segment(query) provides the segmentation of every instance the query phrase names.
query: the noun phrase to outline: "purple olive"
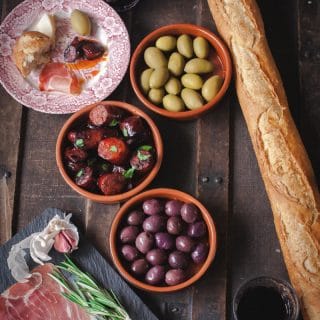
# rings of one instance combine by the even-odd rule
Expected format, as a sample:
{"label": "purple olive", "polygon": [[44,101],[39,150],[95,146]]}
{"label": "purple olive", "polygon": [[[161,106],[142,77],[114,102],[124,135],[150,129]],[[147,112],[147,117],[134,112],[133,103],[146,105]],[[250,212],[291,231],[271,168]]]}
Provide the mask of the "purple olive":
{"label": "purple olive", "polygon": [[154,266],[157,265],[161,265],[165,264],[167,260],[167,256],[166,252],[162,249],[152,249],[146,254],[146,258],[149,263]]}
{"label": "purple olive", "polygon": [[158,232],[165,228],[166,222],[164,216],[156,215],[152,215],[145,219],[143,223],[143,229],[144,231],[148,231],[154,233]]}
{"label": "purple olive", "polygon": [[184,270],[180,269],[172,269],[168,271],[167,272],[165,275],[165,282],[170,286],[176,285],[183,282],[185,280],[186,276]]}
{"label": "purple olive", "polygon": [[123,228],[120,234],[120,239],[122,243],[132,243],[135,241],[138,234],[139,230],[136,226],[128,226],[124,228]]}
{"label": "purple olive", "polygon": [[163,266],[158,265],[153,267],[147,272],[147,273],[145,277],[146,282],[152,285],[155,285],[160,283],[163,282],[163,281],[165,277],[165,267]]}
{"label": "purple olive", "polygon": [[181,216],[184,221],[188,223],[193,223],[197,220],[199,216],[199,212],[197,207],[194,204],[190,203],[188,204],[184,204],[181,209]]}
{"label": "purple olive", "polygon": [[136,275],[140,276],[146,274],[149,268],[149,266],[147,262],[144,258],[140,258],[142,259],[135,260],[131,265],[131,271]]}
{"label": "purple olive", "polygon": [[172,216],[174,217],[170,217],[167,221],[167,232],[173,235],[178,235],[182,233],[185,227],[185,223],[183,221],[180,216]]}
{"label": "purple olive", "polygon": [[195,238],[199,238],[205,236],[207,232],[207,228],[205,222],[203,221],[199,221],[189,225],[188,228],[188,235],[191,237]]}
{"label": "purple olive", "polygon": [[134,247],[130,245],[124,245],[121,250],[121,252],[124,258],[128,261],[133,261],[138,258],[139,254],[138,250]]}
{"label": "purple olive", "polygon": [[127,217],[127,222],[130,226],[131,225],[137,226],[143,223],[144,217],[144,213],[142,211],[138,210],[133,210],[135,211],[130,212],[128,216]]}
{"label": "purple olive", "polygon": [[188,267],[190,262],[189,258],[187,254],[180,251],[175,251],[171,253],[170,254],[168,260],[170,266],[175,269],[184,269]]}
{"label": "purple olive", "polygon": [[176,239],[176,248],[180,251],[188,253],[192,251],[194,247],[194,242],[190,237],[186,236],[178,236]]}
{"label": "purple olive", "polygon": [[178,200],[169,200],[171,201],[167,201],[165,205],[165,213],[169,216],[175,216],[180,215],[180,211],[182,206],[183,206],[183,202],[182,202]]}
{"label": "purple olive", "polygon": [[167,250],[171,250],[173,249],[175,244],[174,237],[171,235],[165,232],[160,232],[155,234],[155,238],[156,244],[158,248]]}
{"label": "purple olive", "polygon": [[209,250],[208,245],[207,245],[203,243],[199,243],[195,248],[191,254],[191,257],[193,261],[197,264],[204,262],[206,260],[208,253]]}
{"label": "purple olive", "polygon": [[154,237],[151,233],[147,232],[143,232],[139,234],[136,239],[135,244],[137,248],[141,253],[145,254],[153,247],[154,241]]}
{"label": "purple olive", "polygon": [[160,200],[156,199],[148,199],[144,201],[142,206],[144,213],[150,215],[154,215],[162,213],[164,209],[163,207],[163,203]]}

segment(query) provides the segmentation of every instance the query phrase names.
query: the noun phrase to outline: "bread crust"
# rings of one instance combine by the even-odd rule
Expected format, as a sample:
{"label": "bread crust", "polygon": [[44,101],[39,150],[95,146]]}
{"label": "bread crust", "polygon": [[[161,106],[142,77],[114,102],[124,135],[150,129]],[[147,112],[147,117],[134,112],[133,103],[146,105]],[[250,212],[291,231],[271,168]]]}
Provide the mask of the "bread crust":
{"label": "bread crust", "polygon": [[270,51],[266,38],[262,19],[258,6],[254,0],[208,0],[209,6],[219,32],[229,47],[232,55],[236,73],[235,79],[238,98],[247,124],[274,216],[275,225],[290,279],[298,294],[302,305],[302,312],[305,320],[320,320],[320,314],[320,198],[314,174],[306,152],[289,110],[288,103],[279,72]]}
{"label": "bread crust", "polygon": [[52,42],[50,38],[44,34],[36,31],[26,31],[17,39],[14,47],[12,57],[17,67],[23,76],[26,77],[33,69],[39,65],[46,63],[50,61],[49,53],[51,48]]}

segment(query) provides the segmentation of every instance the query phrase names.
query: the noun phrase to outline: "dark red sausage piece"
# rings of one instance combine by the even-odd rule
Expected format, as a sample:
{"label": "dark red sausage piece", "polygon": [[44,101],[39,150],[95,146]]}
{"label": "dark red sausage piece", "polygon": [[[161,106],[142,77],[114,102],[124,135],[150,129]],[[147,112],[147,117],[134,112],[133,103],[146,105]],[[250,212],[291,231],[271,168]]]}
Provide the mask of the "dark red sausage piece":
{"label": "dark red sausage piece", "polygon": [[85,160],[88,156],[87,152],[85,150],[73,147],[67,147],[65,150],[64,155],[65,159],[69,162],[81,162]]}
{"label": "dark red sausage piece", "polygon": [[113,166],[112,171],[114,173],[119,173],[123,174],[127,171],[126,170],[124,167],[120,166]]}
{"label": "dark red sausage piece", "polygon": [[76,174],[75,181],[77,185],[81,187],[86,189],[90,189],[94,184],[93,172],[92,168],[88,167],[84,167],[86,168],[79,169],[81,170]]}
{"label": "dark red sausage piece", "polygon": [[98,58],[102,56],[105,50],[102,45],[97,42],[88,40],[84,40],[82,45],[81,48],[85,58],[89,60],[97,59]]}
{"label": "dark red sausage piece", "polygon": [[71,172],[76,173],[80,171],[80,170],[86,166],[87,165],[83,162],[73,162],[69,161],[67,164],[67,167]]}
{"label": "dark red sausage piece", "polygon": [[124,164],[127,160],[129,155],[129,149],[126,143],[122,140],[118,138],[112,137],[108,138],[106,138],[102,140],[99,144],[98,149],[98,155],[102,158],[110,162],[115,165],[120,165]]}
{"label": "dark red sausage piece", "polygon": [[144,125],[143,120],[138,116],[132,116],[125,118],[120,124],[120,130],[121,130],[124,137],[133,137],[136,135],[142,135],[146,129]]}
{"label": "dark red sausage piece", "polygon": [[133,153],[133,154],[130,160],[130,165],[140,174],[144,174],[150,171],[154,165],[155,161],[155,159],[152,151],[142,150],[138,150]]}
{"label": "dark red sausage piece", "polygon": [[92,109],[89,114],[89,117],[90,123],[94,125],[100,127],[98,126],[108,125],[112,124],[113,120],[115,120],[114,124],[116,124],[122,117],[122,111],[116,107],[103,105],[98,105]]}
{"label": "dark red sausage piece", "polygon": [[85,148],[88,149],[96,149],[98,146],[100,141],[105,137],[106,131],[102,128],[97,128],[95,129],[89,129],[85,130],[85,142],[84,140]]}
{"label": "dark red sausage piece", "polygon": [[[107,133],[105,129],[103,128],[94,128],[90,129],[87,129],[77,132],[76,131],[74,145],[78,148],[84,149],[86,150],[95,149],[97,148],[100,141],[104,138]],[[73,140],[74,138],[74,133],[71,131],[68,135],[69,140]]]}
{"label": "dark red sausage piece", "polygon": [[109,195],[113,195],[118,194],[123,192],[126,186],[127,182],[125,177],[120,173],[106,173],[108,174],[101,175],[98,179],[98,186],[103,194]]}
{"label": "dark red sausage piece", "polygon": [[73,144],[76,142],[77,136],[77,132],[75,131],[70,131],[67,136],[68,140]]}

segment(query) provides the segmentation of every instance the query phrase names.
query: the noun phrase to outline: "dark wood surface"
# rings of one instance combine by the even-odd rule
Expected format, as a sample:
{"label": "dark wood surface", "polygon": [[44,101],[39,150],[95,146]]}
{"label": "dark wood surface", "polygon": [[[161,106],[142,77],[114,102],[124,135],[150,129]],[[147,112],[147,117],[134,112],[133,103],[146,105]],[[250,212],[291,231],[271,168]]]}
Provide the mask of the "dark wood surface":
{"label": "dark wood surface", "polygon": [[[266,195],[245,123],[232,85],[225,99],[210,113],[197,121],[182,123],[168,120],[152,114],[161,131],[165,146],[164,161],[159,174],[150,187],[173,187],[195,195],[206,205],[215,220],[218,231],[218,250],[216,258],[206,275],[194,286],[177,293],[156,295],[142,292],[137,292],[160,319],[173,320],[213,320],[232,319],[232,297],[242,282],[255,276],[266,275],[287,279],[287,275],[273,223],[272,213]],[[1,87],[0,96],[0,165],[12,173],[10,178],[0,178],[0,241],[3,242],[23,227],[47,207],[58,207],[75,213],[88,237],[105,257],[109,259],[107,239],[110,225],[119,205],[101,205],[86,200],[75,193],[66,185],[57,170],[54,153],[57,134],[68,115],[47,115],[20,106]],[[314,166],[318,181],[320,181],[320,107],[320,5],[318,0],[259,0],[271,49],[281,73],[293,115]],[[185,22],[202,25],[215,32],[215,27],[205,0],[141,0],[134,10],[121,15],[129,31],[132,48],[147,34],[154,29],[167,24]],[[144,109],[133,93],[127,75],[118,88],[108,99],[127,101]],[[1,0],[2,19],[20,1],[16,0]]]}

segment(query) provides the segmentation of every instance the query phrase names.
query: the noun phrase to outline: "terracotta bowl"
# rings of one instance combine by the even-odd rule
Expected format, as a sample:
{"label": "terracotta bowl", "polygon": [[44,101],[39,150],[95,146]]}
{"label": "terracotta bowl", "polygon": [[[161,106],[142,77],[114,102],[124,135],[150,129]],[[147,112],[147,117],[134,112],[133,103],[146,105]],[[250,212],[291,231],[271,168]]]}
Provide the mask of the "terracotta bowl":
{"label": "terracotta bowl", "polygon": [[[216,237],[216,231],[215,226],[210,214],[207,210],[197,199],[186,193],[173,189],[168,189],[163,188],[159,189],[154,189],[146,191],[128,200],[120,209],[117,213],[112,223],[109,238],[110,250],[113,261],[120,274],[130,283],[140,289],[152,292],[172,292],[180,290],[191,285],[201,278],[207,270],[215,257],[217,240]],[[119,252],[119,230],[124,222],[124,218],[128,213],[139,205],[145,200],[150,198],[155,198],[176,199],[188,203],[192,203],[197,206],[202,215],[202,217],[206,224],[208,232],[208,240],[209,250],[207,258],[203,263],[193,267],[192,270],[192,276],[187,280],[177,285],[169,286],[157,286],[148,284],[136,278],[129,273],[125,267],[123,261],[120,257]]]}
{"label": "terracotta bowl", "polygon": [[[93,201],[107,204],[121,202],[130,198],[140,192],[149,185],[159,171],[163,157],[163,145],[160,133],[156,125],[148,115],[133,105],[118,101],[105,101],[97,103],[88,106],[73,114],[65,123],[59,133],[56,145],[56,159],[59,170],[66,183],[75,191],[81,195]],[[123,193],[115,195],[103,195],[94,193],[86,190],[78,186],[71,178],[65,168],[62,155],[66,142],[68,132],[85,119],[87,119],[90,112],[97,104],[101,104],[113,106],[123,109],[134,115],[138,115],[144,119],[150,128],[152,134],[157,155],[156,163],[152,169],[142,182],[132,189]]]}
{"label": "terracotta bowl", "polygon": [[[218,104],[225,94],[229,86],[232,75],[232,65],[228,49],[224,44],[217,36],[207,29],[202,27],[190,24],[174,24],[172,25],[168,25],[155,30],[148,35],[139,43],[132,56],[130,66],[130,78],[133,89],[141,102],[147,107],[160,115],[178,120],[187,120],[197,118],[204,114]],[[224,78],[224,82],[219,92],[213,99],[197,110],[193,110],[177,112],[169,111],[152,103],[145,95],[140,88],[140,76],[143,70],[147,68],[143,57],[145,49],[150,46],[154,46],[157,38],[166,35],[173,35],[178,36],[182,34],[187,34],[193,37],[200,36],[206,39],[214,49],[210,51],[208,59],[214,63],[215,69],[214,74],[218,74]]]}

